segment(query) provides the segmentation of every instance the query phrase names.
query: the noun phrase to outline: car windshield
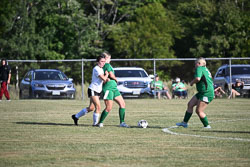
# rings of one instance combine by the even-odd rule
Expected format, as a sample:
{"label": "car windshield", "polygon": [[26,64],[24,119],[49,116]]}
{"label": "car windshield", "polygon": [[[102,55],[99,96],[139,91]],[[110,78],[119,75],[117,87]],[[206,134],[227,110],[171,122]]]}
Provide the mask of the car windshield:
{"label": "car windshield", "polygon": [[147,77],[147,73],[146,75],[145,71],[141,70],[115,70],[115,76],[118,77]]}
{"label": "car windshield", "polygon": [[67,80],[67,78],[64,73],[56,71],[36,71],[34,74],[34,80]]}
{"label": "car windshield", "polygon": [[250,67],[232,67],[232,75],[239,75],[246,74],[250,74]]}

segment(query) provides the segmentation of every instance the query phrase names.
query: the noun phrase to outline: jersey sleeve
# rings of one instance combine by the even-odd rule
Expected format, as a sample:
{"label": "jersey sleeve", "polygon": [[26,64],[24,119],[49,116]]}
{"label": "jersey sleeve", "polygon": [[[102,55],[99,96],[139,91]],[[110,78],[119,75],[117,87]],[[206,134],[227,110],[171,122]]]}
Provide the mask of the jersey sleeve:
{"label": "jersey sleeve", "polygon": [[202,71],[201,67],[197,67],[195,71],[195,78],[198,78],[196,77],[201,78],[202,76]]}

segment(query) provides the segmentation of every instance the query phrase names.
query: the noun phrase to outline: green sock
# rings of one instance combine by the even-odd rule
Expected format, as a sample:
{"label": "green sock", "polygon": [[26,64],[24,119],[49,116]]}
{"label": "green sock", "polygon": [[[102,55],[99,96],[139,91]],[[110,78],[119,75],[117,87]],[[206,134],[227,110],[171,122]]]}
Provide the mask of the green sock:
{"label": "green sock", "polygon": [[207,127],[209,125],[208,120],[206,115],[204,118],[200,118],[201,122],[203,123],[204,127]]}
{"label": "green sock", "polygon": [[104,109],[101,115],[101,117],[99,123],[103,123],[104,120],[107,116],[109,112],[108,112],[105,110]]}
{"label": "green sock", "polygon": [[183,122],[184,121],[186,124],[188,122],[192,115],[193,114],[186,111],[184,118]]}
{"label": "green sock", "polygon": [[119,113],[120,123],[124,122],[125,116],[125,108],[119,108]]}

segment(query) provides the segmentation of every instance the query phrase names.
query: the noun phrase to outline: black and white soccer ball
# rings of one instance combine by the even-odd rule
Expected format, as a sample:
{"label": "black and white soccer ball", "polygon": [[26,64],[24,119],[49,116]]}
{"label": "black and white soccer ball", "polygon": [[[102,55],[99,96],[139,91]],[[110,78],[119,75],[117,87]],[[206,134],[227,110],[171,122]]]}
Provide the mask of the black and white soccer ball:
{"label": "black and white soccer ball", "polygon": [[149,123],[145,120],[140,120],[138,123],[138,127],[143,128],[147,128],[148,124]]}

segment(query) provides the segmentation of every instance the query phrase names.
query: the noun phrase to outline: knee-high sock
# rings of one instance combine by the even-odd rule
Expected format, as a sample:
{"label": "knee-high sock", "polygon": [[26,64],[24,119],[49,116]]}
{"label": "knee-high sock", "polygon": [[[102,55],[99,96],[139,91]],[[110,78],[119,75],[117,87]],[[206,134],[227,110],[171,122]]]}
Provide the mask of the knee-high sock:
{"label": "knee-high sock", "polygon": [[88,112],[87,109],[88,108],[85,108],[83,109],[78,113],[74,116],[79,119],[79,118],[83,116]]}
{"label": "knee-high sock", "polygon": [[125,118],[125,108],[119,108],[119,113],[120,123],[124,122]]}
{"label": "knee-high sock", "polygon": [[99,118],[100,114],[95,112],[93,114],[93,125],[97,125],[99,121]]}
{"label": "knee-high sock", "polygon": [[206,115],[204,118],[200,118],[201,122],[203,123],[204,127],[207,127],[209,125],[208,120]]}
{"label": "knee-high sock", "polygon": [[187,123],[191,117],[192,115],[193,114],[186,111],[184,118],[184,120],[183,121]]}
{"label": "knee-high sock", "polygon": [[104,109],[101,115],[101,117],[99,123],[103,123],[103,122],[107,116],[109,112],[108,112],[105,110]]}

